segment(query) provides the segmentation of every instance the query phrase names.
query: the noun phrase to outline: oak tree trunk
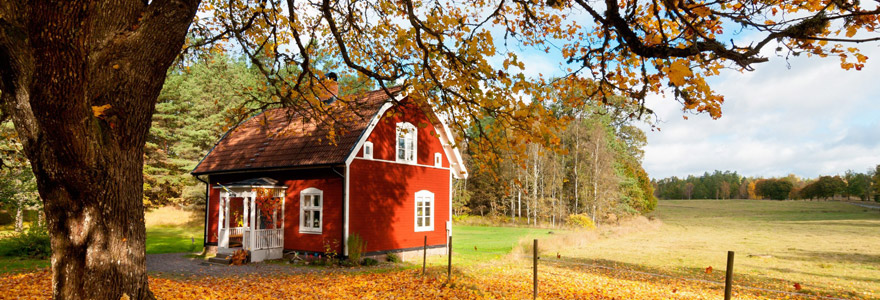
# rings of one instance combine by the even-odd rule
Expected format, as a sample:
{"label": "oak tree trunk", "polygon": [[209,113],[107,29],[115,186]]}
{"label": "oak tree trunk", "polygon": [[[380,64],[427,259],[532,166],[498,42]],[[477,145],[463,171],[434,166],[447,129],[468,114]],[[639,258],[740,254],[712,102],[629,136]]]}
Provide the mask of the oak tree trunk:
{"label": "oak tree trunk", "polygon": [[186,33],[198,6],[195,0],[113,1],[23,1],[4,1],[0,6],[0,86],[4,114],[13,121],[35,175],[51,239],[52,253],[51,262],[53,298],[58,299],[151,299],[146,273],[142,169],[144,145],[157,97],[164,82],[167,70],[182,48]]}

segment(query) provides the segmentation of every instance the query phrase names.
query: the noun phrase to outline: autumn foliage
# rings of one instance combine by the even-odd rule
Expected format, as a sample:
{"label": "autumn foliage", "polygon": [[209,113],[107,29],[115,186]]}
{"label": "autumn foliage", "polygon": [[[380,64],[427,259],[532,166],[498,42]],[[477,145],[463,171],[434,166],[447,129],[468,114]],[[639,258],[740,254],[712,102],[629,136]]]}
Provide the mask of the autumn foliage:
{"label": "autumn foliage", "polygon": [[[420,270],[396,270],[372,273],[319,272],[315,274],[274,276],[253,274],[236,277],[182,277],[164,275],[151,277],[149,281],[150,287],[158,299],[529,299],[532,291],[530,265],[504,263],[493,267],[487,267],[455,274],[453,282],[447,282],[444,269],[429,269],[428,276],[420,276]],[[723,292],[723,286],[711,283],[683,280],[679,278],[660,277],[602,269],[598,270],[575,266],[541,265],[539,279],[539,297],[543,299],[720,299]],[[16,274],[0,277],[0,299],[45,299],[51,297],[50,276],[48,270],[30,273]],[[784,295],[763,291],[740,289],[734,294],[736,299],[756,299],[777,298]],[[791,299],[802,299],[796,295],[786,295]]]}

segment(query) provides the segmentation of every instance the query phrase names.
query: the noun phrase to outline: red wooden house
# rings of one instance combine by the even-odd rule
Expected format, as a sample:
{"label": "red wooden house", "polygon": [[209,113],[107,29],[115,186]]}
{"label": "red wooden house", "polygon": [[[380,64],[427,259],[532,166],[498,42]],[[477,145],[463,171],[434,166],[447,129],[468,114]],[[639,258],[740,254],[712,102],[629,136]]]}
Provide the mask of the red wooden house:
{"label": "red wooden house", "polygon": [[[445,248],[451,229],[451,196],[452,178],[467,178],[467,172],[447,126],[429,107],[416,103],[398,91],[393,92],[395,102],[383,90],[361,94],[352,101],[330,104],[330,113],[317,118],[307,118],[285,108],[268,110],[243,122],[225,134],[191,173],[208,184],[205,226],[205,246],[217,246],[218,253],[228,253],[237,249],[249,249],[253,261],[281,258],[284,251],[349,254],[345,240],[357,233],[365,242],[367,255],[421,249],[426,235],[429,248]],[[339,129],[328,137],[331,122]]]}

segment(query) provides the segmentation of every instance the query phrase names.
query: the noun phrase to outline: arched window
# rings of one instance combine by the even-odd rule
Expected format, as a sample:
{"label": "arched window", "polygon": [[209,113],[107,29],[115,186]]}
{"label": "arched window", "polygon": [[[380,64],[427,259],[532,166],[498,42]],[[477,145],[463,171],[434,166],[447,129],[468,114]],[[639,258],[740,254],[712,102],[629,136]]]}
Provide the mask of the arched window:
{"label": "arched window", "polygon": [[417,143],[417,131],[415,126],[407,122],[397,123],[396,161],[415,164],[416,163]]}
{"label": "arched window", "polygon": [[311,187],[301,191],[300,212],[300,233],[311,233],[318,234],[322,233],[322,219],[323,197],[323,191],[316,188]]}
{"label": "arched window", "polygon": [[423,190],[415,193],[415,232],[429,231],[433,231],[434,227],[434,195],[431,191]]}

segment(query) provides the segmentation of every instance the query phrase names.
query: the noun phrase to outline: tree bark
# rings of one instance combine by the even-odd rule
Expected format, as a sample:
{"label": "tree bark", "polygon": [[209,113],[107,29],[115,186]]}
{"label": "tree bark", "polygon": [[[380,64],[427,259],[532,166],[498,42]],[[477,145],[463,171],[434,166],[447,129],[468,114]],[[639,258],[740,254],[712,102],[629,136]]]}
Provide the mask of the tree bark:
{"label": "tree bark", "polygon": [[4,1],[0,7],[0,83],[3,111],[10,115],[36,178],[53,250],[51,261],[53,298],[58,299],[151,299],[146,273],[144,209],[142,203],[142,169],[144,146],[155,104],[168,68],[180,51],[199,2],[195,0],[155,0],[149,3],[145,1],[67,2],[41,1]]}

